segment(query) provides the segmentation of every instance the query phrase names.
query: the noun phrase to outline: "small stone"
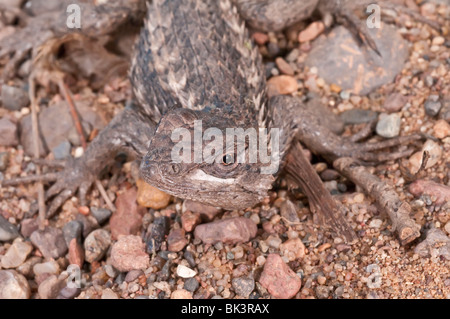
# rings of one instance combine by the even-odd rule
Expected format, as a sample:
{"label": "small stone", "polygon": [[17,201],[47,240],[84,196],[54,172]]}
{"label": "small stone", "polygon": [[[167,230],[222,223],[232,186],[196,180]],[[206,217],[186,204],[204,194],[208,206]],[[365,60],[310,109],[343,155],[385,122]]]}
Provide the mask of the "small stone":
{"label": "small stone", "polygon": [[63,228],[63,235],[67,246],[69,246],[71,241],[75,238],[77,241],[81,243],[81,236],[83,229],[83,224],[79,221],[74,220],[65,224]]}
{"label": "small stone", "polygon": [[81,292],[81,288],[69,287],[65,286],[67,287],[62,288],[59,293],[57,297],[57,299],[73,299],[78,296]]}
{"label": "small stone", "polygon": [[300,239],[301,238],[292,238],[294,239],[289,239],[280,245],[280,251],[282,255],[288,257],[289,261],[293,261],[297,259],[301,259],[304,258],[306,249],[305,246]]}
{"label": "small stone", "polygon": [[275,76],[270,78],[267,82],[268,92],[268,96],[270,97],[278,95],[282,95],[295,93],[298,89],[298,85],[297,81],[294,77],[287,75],[278,75],[280,76]]}
{"label": "small stone", "polygon": [[90,207],[91,214],[92,214],[97,221],[99,225],[101,225],[105,223],[111,216],[112,214],[110,210],[105,208]]}
{"label": "small stone", "polygon": [[343,89],[339,86],[333,83],[330,86],[331,91],[335,93],[340,93],[342,90]]}
{"label": "small stone", "polygon": [[446,185],[436,183],[436,182],[424,180],[417,180],[411,184],[410,184],[409,188],[409,192],[415,196],[415,197],[419,197],[423,195],[427,195],[434,199],[434,205],[440,206],[450,201],[450,187]]}
{"label": "small stone", "polygon": [[150,224],[147,230],[147,234],[145,240],[148,253],[155,253],[159,251],[161,247],[162,243],[165,239],[165,237],[169,232],[170,226],[170,222],[169,218],[165,216],[161,216],[156,218],[152,224]]}
{"label": "small stone", "polygon": [[28,282],[24,276],[20,274],[13,270],[0,270],[0,299],[29,299],[31,294],[30,289]]}
{"label": "small stone", "polygon": [[69,255],[68,259],[70,264],[74,264],[76,265],[80,268],[82,268],[84,261],[85,256],[84,251],[82,247],[78,242],[76,238],[73,238],[69,245]]}
{"label": "small stone", "polygon": [[170,297],[170,299],[193,299],[192,294],[192,293],[184,289],[180,289],[173,291]]}
{"label": "small stone", "polygon": [[84,151],[83,147],[79,146],[81,147],[76,147],[75,150],[74,154],[74,158],[79,158],[83,156],[84,152]]}
{"label": "small stone", "polygon": [[60,160],[67,159],[71,154],[70,155],[71,149],[71,145],[68,141],[64,141],[62,142],[52,149],[52,152],[54,156],[55,160]]}
{"label": "small stone", "polygon": [[264,265],[264,268],[259,281],[262,286],[267,289],[270,294],[275,298],[282,299],[289,299],[295,296],[301,287],[301,279],[285,264],[280,256],[276,254],[269,254]]}
{"label": "small stone", "polygon": [[140,232],[142,225],[142,216],[145,214],[146,210],[144,207],[139,206],[136,202],[137,192],[135,188],[131,188],[126,191],[118,196],[115,203],[117,210],[112,215],[110,219],[111,234],[113,239],[118,239],[119,235],[132,235],[137,234]]}
{"label": "small stone", "polygon": [[294,75],[294,71],[290,64],[283,59],[282,57],[279,57],[275,59],[275,62],[278,68],[282,74],[293,76]]}
{"label": "small stone", "polygon": [[119,272],[111,265],[108,264],[104,266],[104,269],[107,275],[111,278],[116,278],[118,276]]}
{"label": "small stone", "polygon": [[178,276],[182,278],[190,278],[194,277],[197,273],[197,272],[183,265],[179,264],[176,271]]}
{"label": "small stone", "polygon": [[3,171],[5,171],[7,169],[9,160],[9,153],[7,152],[0,152],[0,172]]}
{"label": "small stone", "polygon": [[382,220],[378,219],[374,219],[369,223],[369,227],[379,229],[381,226],[383,222]]}
{"label": "small stone", "polygon": [[328,287],[324,286],[317,286],[315,290],[317,298],[320,299],[327,299],[329,295],[329,291]]}
{"label": "small stone", "polygon": [[288,199],[281,204],[280,211],[281,216],[285,218],[288,222],[293,223],[298,223],[301,221],[300,220],[297,213],[297,208],[295,204],[291,201]]}
{"label": "small stone", "polygon": [[443,139],[449,136],[450,136],[450,124],[446,121],[442,119],[441,119],[437,121],[433,127],[434,135],[436,137],[440,139]]}
{"label": "small stone", "polygon": [[257,232],[257,226],[252,220],[242,217],[236,217],[217,221],[210,223],[200,225],[195,228],[194,234],[195,238],[201,239],[204,244],[214,244],[220,241],[227,244],[234,244],[246,242],[255,237]]}
{"label": "small stone", "polygon": [[33,268],[36,264],[41,262],[42,260],[42,258],[37,256],[33,256],[29,258],[25,261],[25,262],[15,269],[18,271],[18,272],[28,278],[30,278],[35,275],[33,273]]}
{"label": "small stone", "polygon": [[326,277],[321,275],[320,274],[317,278],[317,283],[318,281],[319,285],[324,285],[326,282]]}
{"label": "small stone", "polygon": [[59,264],[55,261],[51,260],[43,263],[36,263],[33,267],[33,272],[36,277],[46,274],[56,275],[60,273],[60,268]]}
{"label": "small stone", "polygon": [[21,223],[21,233],[23,237],[28,238],[30,237],[32,233],[38,229],[39,227],[37,219],[33,218],[28,218],[30,219],[24,219]]}
{"label": "small stone", "polygon": [[282,242],[280,238],[279,237],[274,235],[270,235],[266,240],[267,245],[270,247],[277,249],[279,248]]}
{"label": "small stone", "polygon": [[58,295],[61,289],[63,289],[65,284],[66,284],[64,280],[60,280],[56,275],[52,275],[46,279],[39,285],[38,290],[39,297],[42,299],[55,299]]}
{"label": "small stone", "polygon": [[[83,227],[82,228],[83,232],[82,233],[83,237],[85,238],[94,230],[100,227],[98,223],[94,217],[90,215],[86,215],[79,213],[78,213],[75,220],[82,223]],[[83,208],[88,209],[86,206]]]}
{"label": "small stone", "polygon": [[167,207],[172,197],[168,194],[148,184],[140,178],[136,183],[138,189],[137,194],[137,202],[140,206],[152,208],[156,210],[161,209]]}
{"label": "small stone", "polygon": [[120,238],[113,246],[111,250],[111,263],[113,267],[120,271],[129,271],[135,269],[147,269],[149,266],[149,255],[145,251],[145,246],[140,237],[132,235],[128,235]]}
{"label": "small stone", "polygon": [[432,41],[432,45],[436,45],[437,46],[441,45],[445,43],[445,38],[441,36],[438,36],[434,37]]}
{"label": "small stone", "polygon": [[178,252],[184,249],[184,247],[188,244],[188,240],[186,238],[184,229],[173,229],[169,234],[167,240],[168,246],[168,250],[172,252]]}
{"label": "small stone", "polygon": [[376,131],[378,135],[386,138],[390,138],[398,136],[400,132],[401,121],[401,117],[398,113],[395,113],[391,114],[381,114],[379,118],[379,120],[376,126]]}
{"label": "small stone", "polygon": [[1,100],[4,107],[9,110],[13,111],[17,111],[29,105],[30,101],[29,100],[28,92],[27,92],[21,88],[7,85],[3,84],[0,91],[1,93]]}
{"label": "small stone", "polygon": [[442,104],[439,98],[439,95],[430,95],[425,102],[424,106],[425,108],[425,112],[428,116],[433,117],[437,116],[441,110]]}
{"label": "small stone", "polygon": [[111,243],[111,236],[109,232],[103,229],[99,229],[90,233],[86,239],[84,243],[85,257],[86,261],[90,263],[101,260],[103,258]]}
{"label": "small stone", "polygon": [[212,221],[215,217],[223,211],[222,209],[201,203],[189,200],[185,200],[183,204],[182,211],[184,214],[186,211],[190,211],[195,214],[200,214],[201,217],[203,221],[208,222]]}
{"label": "small stone", "polygon": [[325,30],[325,26],[322,21],[318,21],[311,23],[308,27],[299,33],[298,40],[301,44],[302,43],[313,40],[320,34]]}
{"label": "small stone", "polygon": [[189,278],[185,281],[184,285],[184,289],[193,293],[194,292],[199,288],[199,282],[194,278]]}
{"label": "small stone", "polygon": [[444,229],[450,236],[450,221],[449,222],[448,221],[444,227]]}
{"label": "small stone", "polygon": [[433,228],[428,231],[425,240],[418,244],[414,250],[415,253],[422,257],[437,257],[441,256],[450,262],[450,238],[443,232],[439,229]]}
{"label": "small stone", "polygon": [[192,211],[185,211],[181,216],[181,221],[183,229],[187,232],[190,232],[194,230],[197,225],[201,223],[201,218],[200,214],[191,212]]}
{"label": "small stone", "polygon": [[262,45],[266,44],[269,40],[269,36],[267,34],[259,32],[255,32],[252,36],[255,41],[258,45]]}
{"label": "small stone", "polygon": [[23,239],[17,238],[9,248],[3,257],[1,257],[1,267],[7,269],[12,268],[16,268],[24,263],[26,259],[33,249],[32,245],[28,242],[23,242]]}
{"label": "small stone", "polygon": [[373,121],[377,118],[378,114],[376,112],[369,110],[356,109],[352,109],[347,111],[342,112],[339,116],[342,121],[347,125],[349,124],[351,125],[356,124],[369,123]]}
{"label": "small stone", "polygon": [[8,119],[4,117],[0,119],[0,146],[15,146],[18,144],[18,140],[17,125],[12,122]]}
{"label": "small stone", "polygon": [[320,176],[323,181],[330,181],[337,180],[340,176],[340,174],[336,171],[332,169],[327,169],[320,173]]}
{"label": "small stone", "polygon": [[236,278],[233,278],[232,282],[232,286],[234,290],[237,295],[243,297],[248,298],[251,293],[254,290],[255,286],[255,282],[253,278],[245,277],[240,277]]}
{"label": "small stone", "polygon": [[59,228],[48,227],[43,230],[36,230],[31,234],[30,239],[34,246],[39,249],[39,250],[45,258],[51,258],[56,259],[60,257],[64,256],[68,249],[64,238],[63,233]]}
{"label": "small stone", "polygon": [[397,93],[392,93],[386,98],[383,106],[385,110],[389,113],[396,112],[400,111],[405,105],[408,101],[408,97],[404,96],[403,94]]}
{"label": "small stone", "polygon": [[125,282],[132,282],[139,278],[140,276],[144,274],[145,273],[141,270],[139,269],[134,269],[130,271],[129,271],[126,276],[125,278]]}
{"label": "small stone", "polygon": [[109,288],[107,288],[103,290],[101,295],[101,299],[119,299],[118,295],[111,289]]}

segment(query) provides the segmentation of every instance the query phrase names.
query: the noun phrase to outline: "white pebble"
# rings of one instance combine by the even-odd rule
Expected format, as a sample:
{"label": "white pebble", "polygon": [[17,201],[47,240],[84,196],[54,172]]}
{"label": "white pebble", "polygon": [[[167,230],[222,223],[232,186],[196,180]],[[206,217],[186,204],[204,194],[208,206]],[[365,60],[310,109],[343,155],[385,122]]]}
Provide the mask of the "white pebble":
{"label": "white pebble", "polygon": [[197,273],[197,272],[185,266],[180,264],[177,268],[177,275],[182,278],[190,278],[194,277]]}
{"label": "white pebble", "polygon": [[81,157],[84,153],[84,149],[81,147],[77,147],[75,150],[74,157],[77,158]]}

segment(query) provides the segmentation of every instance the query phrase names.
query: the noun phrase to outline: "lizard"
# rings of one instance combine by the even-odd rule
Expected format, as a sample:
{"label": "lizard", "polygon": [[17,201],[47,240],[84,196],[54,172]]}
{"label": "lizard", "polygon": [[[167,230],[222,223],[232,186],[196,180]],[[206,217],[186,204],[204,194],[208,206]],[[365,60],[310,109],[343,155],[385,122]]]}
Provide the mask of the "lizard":
{"label": "lizard", "polygon": [[[46,199],[54,198],[48,210],[48,216],[52,216],[65,201],[79,191],[81,205],[85,204],[87,191],[102,169],[119,153],[124,152],[142,160],[140,171],[145,181],[168,193],[181,198],[190,199],[229,209],[241,209],[253,206],[265,197],[284,165],[284,159],[294,139],[298,138],[314,153],[322,155],[330,160],[346,156],[368,161],[387,160],[399,158],[411,152],[384,153],[381,157],[377,151],[421,138],[417,136],[400,137],[376,143],[364,144],[340,137],[329,129],[329,122],[324,114],[317,114],[317,108],[291,96],[276,96],[269,99],[266,94],[266,86],[261,57],[256,47],[252,43],[243,19],[246,15],[254,18],[250,24],[263,29],[270,28],[280,29],[305,17],[290,18],[302,11],[307,17],[319,5],[317,1],[276,0],[280,8],[300,8],[292,11],[286,10],[270,15],[245,13],[256,9],[264,13],[272,2],[265,1],[261,2],[238,0],[232,2],[228,0],[212,1],[153,0],[148,6],[147,15],[135,48],[130,74],[130,78],[135,98],[90,144],[83,156],[68,163],[65,169],[58,174],[56,181],[46,192]],[[194,123],[201,120],[203,133],[210,128],[217,128],[221,131],[231,128],[280,129],[278,155],[281,160],[281,168],[272,174],[261,174],[266,163],[238,163],[235,148],[220,150],[212,163],[173,163],[170,156],[174,146],[171,134],[176,128],[186,128],[192,134]]]}

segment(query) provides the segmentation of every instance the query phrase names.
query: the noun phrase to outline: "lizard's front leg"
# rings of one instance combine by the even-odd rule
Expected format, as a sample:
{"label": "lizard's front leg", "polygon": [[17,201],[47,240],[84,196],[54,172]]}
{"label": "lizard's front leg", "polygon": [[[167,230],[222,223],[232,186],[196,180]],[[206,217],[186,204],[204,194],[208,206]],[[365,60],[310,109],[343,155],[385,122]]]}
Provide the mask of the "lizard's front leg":
{"label": "lizard's front leg", "polygon": [[122,152],[138,158],[142,158],[148,150],[148,144],[154,133],[156,124],[145,116],[140,114],[133,105],[126,107],[123,111],[110,122],[90,144],[82,157],[70,160],[66,164],[64,170],[58,173],[49,173],[50,177],[42,176],[31,176],[3,182],[1,186],[10,186],[18,184],[22,182],[31,182],[37,180],[57,180],[47,191],[45,195],[46,199],[54,197],[47,212],[47,217],[51,217],[64,202],[78,191],[81,205],[85,205],[85,196],[90,187],[103,169],[113,163],[115,156]]}

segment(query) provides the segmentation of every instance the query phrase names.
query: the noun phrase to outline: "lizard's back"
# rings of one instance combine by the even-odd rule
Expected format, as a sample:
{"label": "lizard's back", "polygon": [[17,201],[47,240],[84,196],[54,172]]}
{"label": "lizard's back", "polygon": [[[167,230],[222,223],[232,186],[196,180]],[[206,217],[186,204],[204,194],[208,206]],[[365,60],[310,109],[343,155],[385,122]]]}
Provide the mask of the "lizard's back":
{"label": "lizard's back", "polygon": [[[229,107],[234,114],[240,113],[248,119],[256,119],[257,114],[262,112],[264,95],[265,79],[262,73],[261,58],[249,39],[247,32],[234,6],[227,0],[154,0],[149,6],[147,16],[137,44],[130,74],[134,93],[144,113],[157,121],[168,109],[177,104],[185,108],[199,110],[207,107],[218,108]],[[252,106],[247,108],[244,104]]]}

